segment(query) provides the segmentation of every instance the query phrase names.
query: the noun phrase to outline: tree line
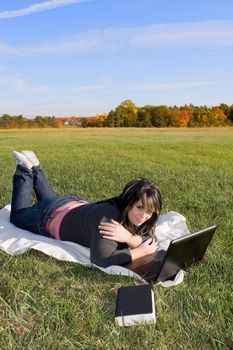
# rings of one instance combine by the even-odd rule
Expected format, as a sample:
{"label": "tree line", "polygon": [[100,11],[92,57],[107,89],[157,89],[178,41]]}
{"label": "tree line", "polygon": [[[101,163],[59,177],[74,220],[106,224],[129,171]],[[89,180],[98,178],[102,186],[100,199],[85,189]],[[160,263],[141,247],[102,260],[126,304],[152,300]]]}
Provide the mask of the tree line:
{"label": "tree line", "polygon": [[0,128],[45,128],[49,127],[54,128],[60,128],[69,126],[82,127],[155,127],[159,128],[164,127],[218,127],[222,126],[233,125],[233,105],[229,106],[223,103],[218,106],[211,107],[203,106],[186,105],[178,107],[174,106],[158,105],[160,106],[147,105],[143,107],[138,107],[130,100],[125,100],[113,110],[108,113],[89,117],[73,117],[61,118],[53,116],[37,116],[33,119],[27,118],[21,115],[17,116],[11,116],[7,114],[3,114],[0,118]]}

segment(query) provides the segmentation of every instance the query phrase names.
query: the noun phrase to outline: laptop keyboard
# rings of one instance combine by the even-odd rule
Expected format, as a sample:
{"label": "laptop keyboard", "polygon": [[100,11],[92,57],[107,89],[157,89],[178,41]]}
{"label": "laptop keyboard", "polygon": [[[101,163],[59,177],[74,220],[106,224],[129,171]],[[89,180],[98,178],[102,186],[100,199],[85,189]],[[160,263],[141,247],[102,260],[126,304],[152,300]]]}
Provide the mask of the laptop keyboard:
{"label": "laptop keyboard", "polygon": [[135,272],[140,275],[143,276],[144,276],[148,279],[156,279],[158,276],[160,269],[162,262],[163,264],[163,259],[160,259],[155,262],[154,261],[150,263],[146,264],[136,268]]}

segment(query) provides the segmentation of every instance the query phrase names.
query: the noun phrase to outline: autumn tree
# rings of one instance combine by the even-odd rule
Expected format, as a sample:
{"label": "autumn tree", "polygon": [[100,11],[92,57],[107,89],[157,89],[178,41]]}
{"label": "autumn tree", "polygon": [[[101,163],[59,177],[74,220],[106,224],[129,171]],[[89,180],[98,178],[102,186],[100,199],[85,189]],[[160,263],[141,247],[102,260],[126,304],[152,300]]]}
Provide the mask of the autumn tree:
{"label": "autumn tree", "polygon": [[94,117],[91,119],[91,124],[95,127],[105,127],[107,124],[107,118],[108,114],[106,113],[100,115],[98,114]]}
{"label": "autumn tree", "polygon": [[188,112],[184,110],[177,109],[173,111],[174,115],[174,121],[173,126],[180,127],[187,127],[189,123],[190,117],[189,113]]}
{"label": "autumn tree", "polygon": [[231,106],[230,106],[228,111],[227,118],[228,122],[231,124],[233,124],[233,105]]}
{"label": "autumn tree", "polygon": [[0,120],[0,127],[5,129],[10,128],[14,128],[15,126],[15,121],[14,117],[11,116],[7,114],[3,114],[3,115]]}
{"label": "autumn tree", "polygon": [[150,127],[152,126],[151,119],[151,115],[149,111],[143,108],[139,108],[137,114],[137,121],[136,126],[139,127]]}
{"label": "autumn tree", "polygon": [[231,107],[226,104],[222,103],[219,105],[219,109],[221,109],[226,116],[228,115],[230,108]]}
{"label": "autumn tree", "polygon": [[116,107],[115,111],[111,111],[108,116],[107,120],[107,124],[108,126],[121,127],[131,127],[136,126],[137,122],[137,108],[134,103],[130,100],[125,100],[117,107]]}
{"label": "autumn tree", "polygon": [[190,119],[190,126],[193,127],[205,127],[209,126],[209,110],[207,106],[202,106],[198,107],[196,105],[193,109],[193,111],[192,115]]}
{"label": "autumn tree", "polygon": [[106,123],[108,127],[115,127],[116,125],[115,118],[115,114],[113,110],[111,110],[108,114],[107,118],[106,119]]}
{"label": "autumn tree", "polygon": [[214,107],[210,109],[209,114],[209,122],[210,126],[221,126],[225,125],[225,121],[226,121],[227,117],[224,113],[223,110],[218,107]]}
{"label": "autumn tree", "polygon": [[167,127],[171,126],[173,117],[171,109],[168,107],[164,105],[159,105],[161,106],[149,106],[143,107],[150,113],[151,117],[151,120],[152,126],[157,127]]}

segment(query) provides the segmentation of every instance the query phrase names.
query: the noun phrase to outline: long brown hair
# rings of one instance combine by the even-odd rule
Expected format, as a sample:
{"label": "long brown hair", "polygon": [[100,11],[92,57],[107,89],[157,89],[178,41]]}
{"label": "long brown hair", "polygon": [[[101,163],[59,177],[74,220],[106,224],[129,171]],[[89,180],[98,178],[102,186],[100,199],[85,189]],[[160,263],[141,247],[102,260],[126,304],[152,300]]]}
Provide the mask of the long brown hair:
{"label": "long brown hair", "polygon": [[[153,181],[143,178],[138,178],[127,183],[122,192],[119,196],[115,198],[119,206],[122,211],[123,221],[123,226],[129,231],[134,234],[137,234],[142,236],[145,235],[153,236],[155,228],[156,222],[161,211],[162,203],[162,197],[161,192],[157,184]],[[149,219],[139,227],[134,226],[128,219],[128,212],[133,206],[137,201],[141,201],[143,208],[152,212],[153,213],[150,219]]]}

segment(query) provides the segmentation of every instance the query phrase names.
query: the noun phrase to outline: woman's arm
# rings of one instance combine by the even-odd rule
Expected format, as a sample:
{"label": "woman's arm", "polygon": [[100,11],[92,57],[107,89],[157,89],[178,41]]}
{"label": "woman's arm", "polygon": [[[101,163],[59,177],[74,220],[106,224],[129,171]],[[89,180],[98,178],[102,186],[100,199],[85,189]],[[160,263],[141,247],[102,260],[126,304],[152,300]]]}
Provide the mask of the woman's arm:
{"label": "woman's arm", "polygon": [[143,242],[143,238],[138,235],[134,235],[125,229],[122,225],[112,219],[110,223],[102,223],[99,225],[100,233],[105,239],[121,243],[126,243],[130,249],[132,260],[134,260],[143,256],[151,254],[155,252],[158,248],[158,244],[156,240],[151,238],[148,239]]}
{"label": "woman's arm", "polygon": [[135,248],[130,250],[131,254],[132,261],[146,255],[152,254],[156,252],[158,248],[158,242],[153,238],[154,239],[150,239],[152,238],[148,239]]}
{"label": "woman's arm", "polygon": [[123,265],[132,261],[131,252],[132,251],[128,248],[119,249],[119,244],[115,241],[102,238],[100,234],[98,232],[98,235],[93,235],[91,242],[90,250],[90,254],[91,262],[99,266],[106,267],[113,265]]}
{"label": "woman's arm", "polygon": [[[132,236],[132,234],[126,230],[123,226],[116,221],[120,216],[118,210],[108,203],[104,203],[92,207],[91,220],[87,220],[88,226],[88,231],[91,237],[90,246],[90,252],[91,262],[99,266],[106,267],[112,265],[123,265],[141,256],[153,253],[156,249],[154,244],[149,245],[152,239],[147,240],[143,243],[144,237],[136,236]],[[126,244],[129,248],[119,248],[120,243]],[[103,217],[107,218],[110,221],[107,223],[103,223]],[[108,218],[113,218],[116,220],[111,220]]]}
{"label": "woman's arm", "polygon": [[156,252],[158,245],[155,239],[148,239],[135,248],[118,249],[118,241],[111,239],[105,239],[102,235],[98,234],[92,236],[91,245],[91,259],[92,263],[97,264],[95,265],[106,267],[112,265],[123,265],[129,262],[146,255]]}
{"label": "woman's arm", "polygon": [[143,242],[143,238],[142,237],[138,235],[134,235],[125,229],[121,224],[117,222],[112,219],[111,222],[105,222],[100,224],[99,227],[99,231],[102,236],[102,238],[109,240],[115,241],[119,243],[125,243],[127,244],[129,248],[133,249],[137,247]]}

